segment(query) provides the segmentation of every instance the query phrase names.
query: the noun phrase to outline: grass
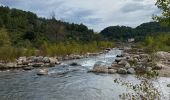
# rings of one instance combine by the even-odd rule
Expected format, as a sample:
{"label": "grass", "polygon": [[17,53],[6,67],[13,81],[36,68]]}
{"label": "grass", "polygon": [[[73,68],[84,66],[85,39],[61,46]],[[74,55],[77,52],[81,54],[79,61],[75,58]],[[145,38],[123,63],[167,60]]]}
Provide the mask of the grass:
{"label": "grass", "polygon": [[148,36],[142,44],[141,46],[143,49],[144,47],[146,51],[149,52],[164,51],[170,51],[170,34],[159,34],[161,35],[153,36]]}

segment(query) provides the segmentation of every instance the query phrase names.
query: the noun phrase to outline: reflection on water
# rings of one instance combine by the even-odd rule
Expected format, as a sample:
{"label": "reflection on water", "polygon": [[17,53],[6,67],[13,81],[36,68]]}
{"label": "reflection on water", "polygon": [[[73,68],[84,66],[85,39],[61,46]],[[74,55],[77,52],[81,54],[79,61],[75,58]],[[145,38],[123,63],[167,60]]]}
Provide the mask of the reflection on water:
{"label": "reflection on water", "polygon": [[[121,53],[121,51],[117,50],[113,50],[105,55],[101,55],[97,57],[85,58],[86,59],[68,61],[64,62],[60,65],[49,69],[49,75],[45,76],[37,76],[36,74],[36,70],[28,71],[20,71],[4,72],[0,72],[0,100],[118,100],[119,98],[119,94],[123,93],[127,91],[127,89],[114,83],[113,80],[117,78],[121,78],[121,79],[133,82],[138,82],[138,80],[132,75],[124,75],[124,76],[116,74],[112,75],[106,74],[99,74],[87,73],[88,70],[91,69],[95,62],[100,61],[106,62],[110,65],[114,60],[116,56],[116,55]],[[167,96],[170,92],[169,88],[165,87],[168,82],[170,83],[170,79],[168,78],[160,78],[158,79],[161,85],[161,89],[166,95]],[[73,61],[78,63],[82,65],[83,66],[69,66],[68,64]]]}

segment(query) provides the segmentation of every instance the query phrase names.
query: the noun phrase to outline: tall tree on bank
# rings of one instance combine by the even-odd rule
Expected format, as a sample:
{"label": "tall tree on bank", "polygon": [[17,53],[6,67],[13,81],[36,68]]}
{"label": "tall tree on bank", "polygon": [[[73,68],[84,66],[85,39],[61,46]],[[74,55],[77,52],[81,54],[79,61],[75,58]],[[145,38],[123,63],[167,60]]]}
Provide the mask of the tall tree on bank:
{"label": "tall tree on bank", "polygon": [[163,24],[163,25],[170,26],[170,0],[157,0],[156,4],[159,9],[162,10],[162,15],[160,16],[156,16],[155,19]]}

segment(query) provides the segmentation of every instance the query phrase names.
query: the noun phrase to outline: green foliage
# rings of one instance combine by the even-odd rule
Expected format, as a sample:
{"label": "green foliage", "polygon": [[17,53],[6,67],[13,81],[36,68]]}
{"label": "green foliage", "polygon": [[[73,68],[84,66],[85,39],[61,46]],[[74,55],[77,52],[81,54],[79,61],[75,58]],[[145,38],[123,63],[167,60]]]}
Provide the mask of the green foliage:
{"label": "green foliage", "polygon": [[0,46],[3,46],[10,45],[10,39],[8,34],[5,29],[0,29]]}
{"label": "green foliage", "polygon": [[170,27],[164,27],[159,24],[161,23],[155,22],[150,22],[148,23],[144,23],[140,25],[135,28],[128,27],[124,26],[111,26],[106,28],[99,33],[101,34],[106,38],[109,40],[123,41],[127,41],[127,39],[131,38],[135,38],[135,39],[137,42],[142,41],[148,36],[157,35],[158,35],[158,34],[163,32],[164,33],[170,32]]}
{"label": "green foliage", "polygon": [[36,53],[34,49],[30,48],[27,49],[23,48],[17,48],[9,46],[2,46],[4,47],[0,47],[0,53],[1,57],[0,55],[0,61],[5,61],[6,62],[13,61],[17,58],[21,56],[32,56],[36,54],[34,53]]}
{"label": "green foliage", "polygon": [[146,38],[143,44],[143,47],[147,49],[147,50],[151,52],[158,51],[170,51],[170,34],[160,34],[162,35],[154,36],[150,36]]}
{"label": "green foliage", "polygon": [[71,42],[64,42],[56,43],[52,44],[45,42],[44,43],[41,47],[40,51],[41,51],[43,55],[56,56],[61,56],[73,54],[84,54],[88,52],[98,52],[102,49],[100,48],[104,48],[113,47],[113,44],[110,42],[96,42],[96,41],[85,44],[80,43],[73,41],[69,41]]}
{"label": "green foliage", "polygon": [[156,4],[159,9],[161,9],[162,13],[162,15],[160,16],[156,16],[155,19],[163,24],[163,25],[170,26],[170,0],[157,0]]}

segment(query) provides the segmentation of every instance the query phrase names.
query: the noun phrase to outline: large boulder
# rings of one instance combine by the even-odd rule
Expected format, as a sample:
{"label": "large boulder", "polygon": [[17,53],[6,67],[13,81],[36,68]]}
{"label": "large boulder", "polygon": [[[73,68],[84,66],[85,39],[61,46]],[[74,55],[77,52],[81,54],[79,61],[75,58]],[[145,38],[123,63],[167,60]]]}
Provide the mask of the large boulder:
{"label": "large boulder", "polygon": [[127,74],[127,70],[124,68],[119,68],[117,71],[117,73],[122,74]]}
{"label": "large boulder", "polygon": [[94,66],[92,71],[98,73],[108,73],[108,67],[102,62],[97,62]]}

